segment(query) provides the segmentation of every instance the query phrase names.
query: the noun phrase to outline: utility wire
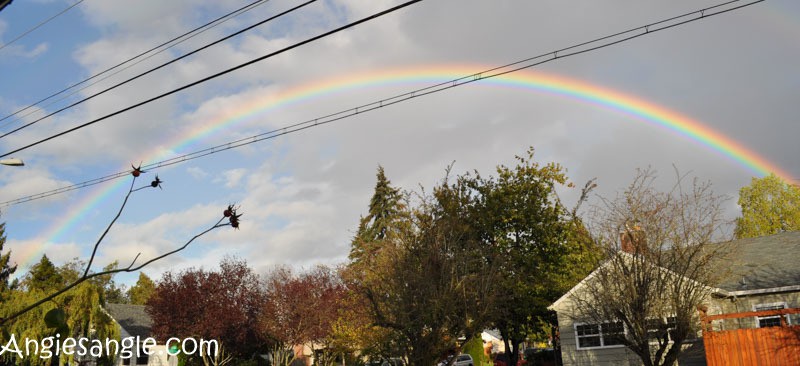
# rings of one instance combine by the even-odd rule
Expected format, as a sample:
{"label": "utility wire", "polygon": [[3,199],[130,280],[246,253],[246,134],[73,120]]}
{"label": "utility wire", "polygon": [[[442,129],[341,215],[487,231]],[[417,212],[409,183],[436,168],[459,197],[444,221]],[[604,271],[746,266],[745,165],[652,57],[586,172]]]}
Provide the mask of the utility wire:
{"label": "utility wire", "polygon": [[[735,0],[713,6],[599,38],[503,65],[454,79],[334,113],[286,126],[259,134],[145,165],[140,168],[147,170],[162,168],[228,150],[326,124],[426,95],[435,93],[479,81],[527,69],[546,63],[596,50],[617,44],[653,33],[753,5],[766,0],[752,1],[738,6],[720,10],[716,9],[741,1]],[[0,208],[35,200],[117,179],[129,175],[131,171],[127,170],[72,185],[0,203]]]}
{"label": "utility wire", "polygon": [[[149,74],[206,49],[229,39],[256,27],[295,11],[312,3],[318,0],[309,0],[292,8],[270,17],[250,26],[224,37],[162,64],[109,87],[50,113],[10,131],[0,135],[1,138],[8,136],[54,115],[76,106],[137,79]],[[165,96],[180,90],[180,88],[161,96]],[[110,115],[103,118],[111,117]],[[161,99],[159,97],[154,99]]]}
{"label": "utility wire", "polygon": [[[44,107],[49,106],[113,76],[182,43],[222,24],[231,19],[264,4],[271,0],[257,0],[246,5],[169,40],[154,47],[91,76],[79,82],[73,84],[38,101],[1,118],[0,122],[4,121],[23,112],[41,104],[78,86],[86,83],[100,76],[129,63],[131,64],[82,87],[65,96],[45,105]],[[37,110],[32,111],[4,124],[0,129],[4,128],[28,116]],[[134,63],[130,62],[142,58]]]}
{"label": "utility wire", "polygon": [[0,50],[1,50],[14,43],[18,40],[22,38],[59,16],[65,13],[76,6],[85,0],[78,0],[78,1],[56,14],[47,19],[42,21],[35,26],[16,37],[12,40],[0,46]]}
{"label": "utility wire", "polygon": [[50,136],[12,151],[0,155],[1,158],[24,150],[91,125],[157,100],[211,80],[237,70],[272,57],[301,46],[350,28],[365,22],[372,20],[414,4],[423,0],[411,0],[404,3],[353,22],[286,47],[217,73],[148,99],[77,126]]}

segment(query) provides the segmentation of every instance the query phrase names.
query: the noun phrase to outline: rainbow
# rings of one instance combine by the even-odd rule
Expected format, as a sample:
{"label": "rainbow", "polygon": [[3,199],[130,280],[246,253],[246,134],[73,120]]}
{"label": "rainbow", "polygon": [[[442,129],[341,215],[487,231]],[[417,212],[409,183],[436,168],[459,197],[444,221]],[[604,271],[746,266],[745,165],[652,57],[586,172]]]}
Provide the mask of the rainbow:
{"label": "rainbow", "polygon": [[[480,81],[472,84],[509,87],[530,91],[552,94],[603,107],[635,118],[640,121],[670,131],[680,137],[691,140],[734,161],[759,176],[773,173],[787,181],[791,181],[791,175],[744,146],[697,121],[661,106],[618,91],[557,75],[526,70]],[[247,120],[262,117],[271,111],[342,91],[389,84],[432,84],[459,78],[489,68],[485,66],[440,65],[400,69],[392,69],[338,77],[290,88],[277,93],[262,93],[258,96],[246,97],[244,102],[238,102],[236,110],[221,112],[205,120],[201,127],[187,131],[162,146],[170,146],[169,151],[180,152],[209,135]],[[131,183],[126,179],[95,190],[77,204],[70,205],[71,209],[39,236],[35,242],[39,248],[28,248],[19,263],[24,267],[38,259],[47,247],[57,240],[65,231],[73,227],[84,218],[89,210],[121,187]],[[163,148],[145,155],[145,163],[154,161],[164,152]]]}

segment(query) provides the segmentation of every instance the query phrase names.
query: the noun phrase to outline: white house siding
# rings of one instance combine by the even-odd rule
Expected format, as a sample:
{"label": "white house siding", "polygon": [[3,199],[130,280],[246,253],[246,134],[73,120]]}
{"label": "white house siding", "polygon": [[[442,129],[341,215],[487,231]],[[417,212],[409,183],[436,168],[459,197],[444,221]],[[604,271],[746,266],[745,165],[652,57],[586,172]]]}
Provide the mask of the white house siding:
{"label": "white house siding", "polygon": [[594,349],[577,349],[577,343],[572,319],[559,313],[558,317],[560,336],[562,358],[564,366],[584,366],[582,365],[613,366],[617,365],[624,366],[642,365],[641,361],[635,354],[625,347],[604,348]]}
{"label": "white house siding", "polygon": [[[575,335],[574,320],[559,311],[558,316],[562,357],[564,366],[612,366],[616,365],[629,366],[637,366],[643,364],[640,358],[634,353],[627,348],[621,346],[610,348],[582,349],[578,349]],[[692,342],[688,342],[682,346],[684,350],[678,362],[678,366],[702,366],[706,365],[704,349],[702,339]]]}
{"label": "white house siding", "polygon": [[[765,304],[785,303],[787,308],[800,308],[800,292],[786,292],[784,293],[778,293],[757,295],[739,296],[734,298],[724,299],[720,299],[715,302],[720,307],[709,310],[709,315],[713,315],[729,313],[749,312],[754,311],[756,305]],[[732,319],[714,322],[714,329],[719,330],[746,328],[753,328],[757,327],[756,318],[752,317],[748,318]],[[794,325],[800,324],[800,314],[794,314],[789,316],[790,323]]]}

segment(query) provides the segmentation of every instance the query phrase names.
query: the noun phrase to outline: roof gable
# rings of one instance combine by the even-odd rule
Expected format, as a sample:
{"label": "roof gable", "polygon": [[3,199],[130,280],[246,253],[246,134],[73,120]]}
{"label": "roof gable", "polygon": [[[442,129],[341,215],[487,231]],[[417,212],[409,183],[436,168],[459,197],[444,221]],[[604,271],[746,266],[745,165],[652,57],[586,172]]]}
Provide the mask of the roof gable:
{"label": "roof gable", "polygon": [[[732,246],[732,250],[738,259],[728,264],[732,274],[715,288],[711,287],[712,291],[727,296],[729,292],[747,290],[765,290],[794,288],[800,286],[800,265],[797,261],[800,257],[800,231],[793,231],[763,237],[733,240],[725,243]],[[605,261],[596,269],[547,308],[558,312],[561,305],[571,296],[586,286],[586,282],[592,279],[600,269],[608,265],[610,261]],[[631,255],[619,251],[616,255]]]}
{"label": "roof gable", "polygon": [[146,313],[144,305],[118,304],[113,304],[109,303],[104,307],[115,321],[131,335],[131,336],[145,338],[150,336],[152,324],[152,318]]}

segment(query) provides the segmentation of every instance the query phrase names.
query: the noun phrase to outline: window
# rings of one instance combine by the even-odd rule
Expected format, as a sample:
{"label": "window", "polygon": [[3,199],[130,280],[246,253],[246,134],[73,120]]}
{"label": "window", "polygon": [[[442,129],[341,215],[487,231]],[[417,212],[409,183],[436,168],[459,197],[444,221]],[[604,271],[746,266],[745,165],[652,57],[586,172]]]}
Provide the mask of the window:
{"label": "window", "polygon": [[603,346],[621,345],[625,335],[623,322],[610,322],[602,324],[603,342]]}
{"label": "window", "polygon": [[624,337],[624,327],[622,322],[608,322],[600,324],[576,324],[575,329],[577,348],[580,349],[618,346],[622,345],[622,340]]}
{"label": "window", "polygon": [[672,317],[662,318],[661,319],[655,318],[647,320],[647,324],[648,334],[649,338],[653,341],[662,340],[666,337],[666,341],[672,341],[673,337],[672,333],[676,327],[676,317]]}
{"label": "window", "polygon": [[601,347],[602,345],[601,338],[599,330],[599,325],[595,324],[584,324],[582,325],[576,325],[576,332],[577,344],[578,348]]}
{"label": "window", "polygon": [[[776,316],[756,317],[758,326],[760,328],[766,327],[781,326],[780,316]],[[781,309],[785,309],[787,305],[784,301],[779,303],[774,303],[758,304],[754,306],[754,311],[777,310]],[[787,315],[786,320],[787,324],[789,324],[789,319]]]}

